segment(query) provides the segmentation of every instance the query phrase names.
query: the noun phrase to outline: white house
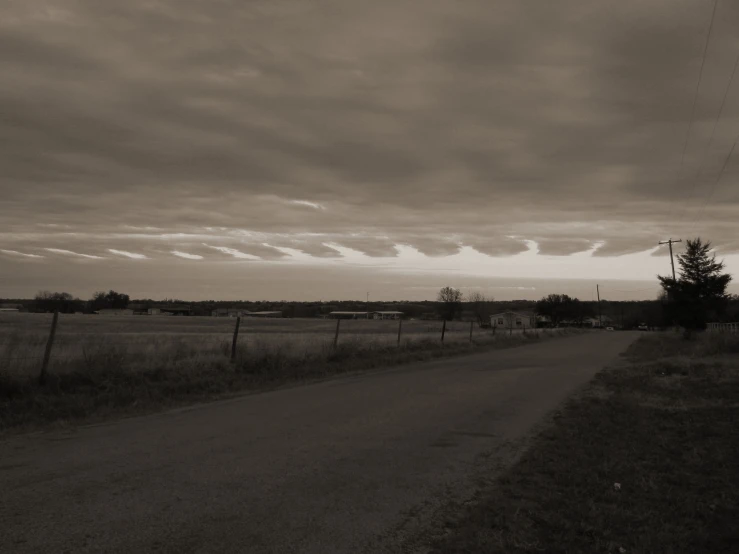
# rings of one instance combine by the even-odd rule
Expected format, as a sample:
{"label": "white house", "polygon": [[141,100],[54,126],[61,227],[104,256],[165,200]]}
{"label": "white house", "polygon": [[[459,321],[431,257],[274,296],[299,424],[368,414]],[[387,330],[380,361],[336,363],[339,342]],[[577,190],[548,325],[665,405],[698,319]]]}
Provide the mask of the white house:
{"label": "white house", "polygon": [[536,327],[536,317],[532,314],[517,313],[509,311],[496,314],[490,315],[490,322],[492,327],[496,327],[508,329],[512,328],[517,329],[532,328]]}

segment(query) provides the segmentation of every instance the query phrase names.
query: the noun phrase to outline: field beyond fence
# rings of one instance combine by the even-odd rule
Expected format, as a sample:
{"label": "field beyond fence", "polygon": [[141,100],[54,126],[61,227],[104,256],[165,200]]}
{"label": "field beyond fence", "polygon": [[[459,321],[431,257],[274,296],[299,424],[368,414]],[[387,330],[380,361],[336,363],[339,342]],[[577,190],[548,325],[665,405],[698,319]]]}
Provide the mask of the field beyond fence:
{"label": "field beyond fence", "polygon": [[236,347],[232,350],[236,320],[232,318],[69,315],[60,313],[49,359],[46,382],[39,386],[39,376],[53,318],[52,314],[0,314],[0,429],[42,421],[71,420],[127,411],[132,405],[143,411],[188,401],[212,398],[235,392],[338,373],[468,352],[483,348],[505,347],[568,333],[564,331],[505,331],[480,328],[467,322],[446,322],[443,346],[441,339],[443,323],[439,321],[340,320],[337,340],[337,321],[318,319],[241,319]]}
{"label": "field beyond fence", "polygon": [[[230,357],[236,318],[190,317],[105,316],[60,314],[52,349],[49,369],[53,373],[62,373],[113,362],[133,371],[162,366],[162,362],[210,361],[217,362]],[[241,318],[236,351],[238,360],[268,352],[279,352],[281,356],[306,356],[333,347],[338,321],[322,319],[271,319]],[[0,370],[11,375],[33,375],[41,365],[53,314],[0,314]],[[398,346],[399,321],[361,320],[340,320],[338,345],[360,349],[383,346]],[[415,343],[440,342],[443,322],[439,321],[402,321],[399,345],[407,347]],[[448,344],[470,342],[470,322],[446,322],[444,341]],[[494,341],[497,336],[509,335],[509,331],[500,329],[495,332],[472,325],[472,342]],[[522,330],[513,330],[520,335]],[[540,331],[528,330],[532,334]]]}

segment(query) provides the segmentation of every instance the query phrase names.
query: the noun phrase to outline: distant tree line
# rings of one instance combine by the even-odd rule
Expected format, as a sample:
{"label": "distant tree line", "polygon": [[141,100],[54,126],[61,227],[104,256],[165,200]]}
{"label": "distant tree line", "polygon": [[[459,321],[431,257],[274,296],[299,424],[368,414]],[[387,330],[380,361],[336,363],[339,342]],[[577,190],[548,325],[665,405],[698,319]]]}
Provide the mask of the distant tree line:
{"label": "distant tree line", "polygon": [[[492,314],[508,311],[548,315],[554,324],[562,322],[581,322],[588,317],[598,317],[598,304],[594,301],[584,301],[564,295],[550,295],[539,300],[519,300],[497,301],[479,292],[472,292],[465,296],[456,289],[452,289],[460,294],[446,292],[443,301],[399,301],[379,302],[347,301],[301,302],[279,301],[204,301],[190,302],[179,299],[154,300],[150,299],[129,299],[128,295],[114,291],[97,292],[88,300],[82,300],[68,293],[41,291],[32,299],[5,299],[0,301],[23,305],[26,310],[38,312],[52,312],[58,309],[62,313],[89,313],[106,308],[124,308],[134,304],[144,308],[173,304],[185,304],[192,307],[194,316],[209,316],[216,308],[234,308],[252,311],[281,311],[286,318],[314,318],[335,311],[402,311],[406,318],[473,321],[480,325],[487,325]],[[620,301],[602,300],[600,307],[603,316],[627,328],[634,328],[644,322],[651,327],[668,326],[668,307],[666,297],[654,300],[636,301]],[[727,298],[722,320],[739,321],[739,296]]]}
{"label": "distant tree line", "polygon": [[664,292],[657,299],[637,301],[585,301],[562,294],[551,294],[539,300],[496,301],[475,290],[465,296],[459,289],[448,286],[441,288],[435,301],[392,301],[386,302],[334,301],[293,302],[283,301],[217,301],[213,300],[193,302],[176,299],[155,300],[149,299],[130,300],[129,295],[110,290],[97,292],[88,300],[82,300],[66,292],[41,291],[32,299],[0,299],[0,303],[10,303],[23,306],[27,311],[72,313],[77,312],[90,313],[103,309],[122,309],[135,304],[141,309],[169,304],[188,304],[192,309],[193,315],[208,316],[217,308],[232,308],[253,311],[281,311],[286,318],[308,318],[326,315],[333,311],[402,311],[406,318],[473,321],[482,327],[489,324],[491,315],[507,311],[533,313],[548,317],[552,325],[566,324],[583,325],[587,319],[601,315],[609,321],[628,329],[644,324],[653,327],[681,326],[689,331],[704,328],[709,321],[739,321],[739,295],[729,295],[726,290],[732,276],[723,272],[725,264],[716,260],[709,242],[703,243],[700,238],[686,241],[686,252],[677,256],[680,272],[677,278],[658,276]]}
{"label": "distant tree line", "polygon": [[39,291],[31,301],[22,300],[18,301],[27,309],[34,312],[49,313],[56,311],[63,313],[90,313],[104,308],[125,309],[130,301],[129,296],[115,291],[111,290],[107,292],[96,292],[91,299],[85,301],[66,292]]}

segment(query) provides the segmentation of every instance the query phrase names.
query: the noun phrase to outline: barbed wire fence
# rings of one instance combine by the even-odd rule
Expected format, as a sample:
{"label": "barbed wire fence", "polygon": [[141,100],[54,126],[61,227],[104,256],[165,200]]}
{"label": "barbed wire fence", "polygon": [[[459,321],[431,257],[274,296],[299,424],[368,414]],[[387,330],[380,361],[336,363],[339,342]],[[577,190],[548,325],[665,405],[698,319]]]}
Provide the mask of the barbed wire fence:
{"label": "barbed wire fence", "polygon": [[[387,319],[381,333],[375,333],[361,328],[362,320],[349,321],[337,317],[335,326],[329,324],[325,328],[325,341],[329,341],[333,349],[356,346],[360,349],[362,343],[378,342],[379,335],[384,346],[406,347],[420,340],[432,344],[436,341],[439,345],[467,343],[471,345],[495,341],[497,336],[534,335],[558,333],[558,329],[541,329],[529,326],[484,326],[474,321],[449,321],[443,320],[427,321],[398,319],[394,321]],[[54,360],[63,361],[75,350],[80,349],[86,366],[90,366],[85,344],[69,340],[69,334],[58,336],[60,313],[55,311],[46,335],[40,335],[38,331],[34,331],[30,347],[39,349],[38,354],[17,355],[10,349],[6,349],[7,356],[0,355],[0,361],[5,368],[19,365],[24,374],[35,374],[38,385],[44,385],[48,379],[50,366]],[[222,348],[223,352],[233,363],[237,358],[240,334],[254,332],[253,328],[245,331],[240,317],[236,317],[229,348]],[[111,333],[99,333],[105,342]],[[408,324],[413,321],[415,328],[408,330]],[[312,331],[311,335],[323,336],[320,332]],[[291,333],[301,337],[301,330]],[[355,325],[354,329],[345,329],[350,325]],[[397,321],[397,328],[391,325]],[[95,335],[87,331],[85,335]],[[124,349],[126,345],[117,345]]]}
{"label": "barbed wire fence", "polygon": [[709,332],[720,333],[739,333],[739,322],[729,323],[725,323],[713,322],[707,324],[707,329]]}

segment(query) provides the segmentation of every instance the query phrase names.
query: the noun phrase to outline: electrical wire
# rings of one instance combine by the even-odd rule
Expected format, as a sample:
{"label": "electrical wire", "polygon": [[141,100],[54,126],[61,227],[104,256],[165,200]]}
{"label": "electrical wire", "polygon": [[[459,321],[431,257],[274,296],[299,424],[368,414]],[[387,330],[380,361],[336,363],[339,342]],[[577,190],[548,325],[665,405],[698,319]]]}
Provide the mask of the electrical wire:
{"label": "electrical wire", "polygon": [[[714,0],[714,4],[705,44],[703,51],[699,73],[695,89],[687,133],[686,134],[684,145],[681,156],[680,165],[677,174],[678,180],[682,172],[686,153],[693,125],[697,100],[705,64],[706,56],[710,40],[715,19],[715,15],[717,10],[718,0]],[[674,207],[675,198],[673,195],[670,202],[669,212],[671,220]]]}
{"label": "electrical wire", "polygon": [[729,153],[724,161],[722,168],[713,184],[708,196],[706,198],[699,213],[694,220],[691,226],[691,233],[698,220],[702,218],[703,214],[708,203],[710,199],[713,195],[722,177],[730,159],[731,158],[739,140],[739,135],[735,140]]}
{"label": "electrical wire", "polygon": [[[723,112],[728,95],[736,73],[737,68],[739,65],[739,53],[738,51],[730,78],[726,87],[718,114],[714,122],[713,128],[699,169],[695,177],[689,201],[692,200],[698,183],[703,172],[710,148],[712,146],[718,124]],[[682,222],[682,220],[687,208],[687,203],[684,204],[682,213],[678,221]]]}

